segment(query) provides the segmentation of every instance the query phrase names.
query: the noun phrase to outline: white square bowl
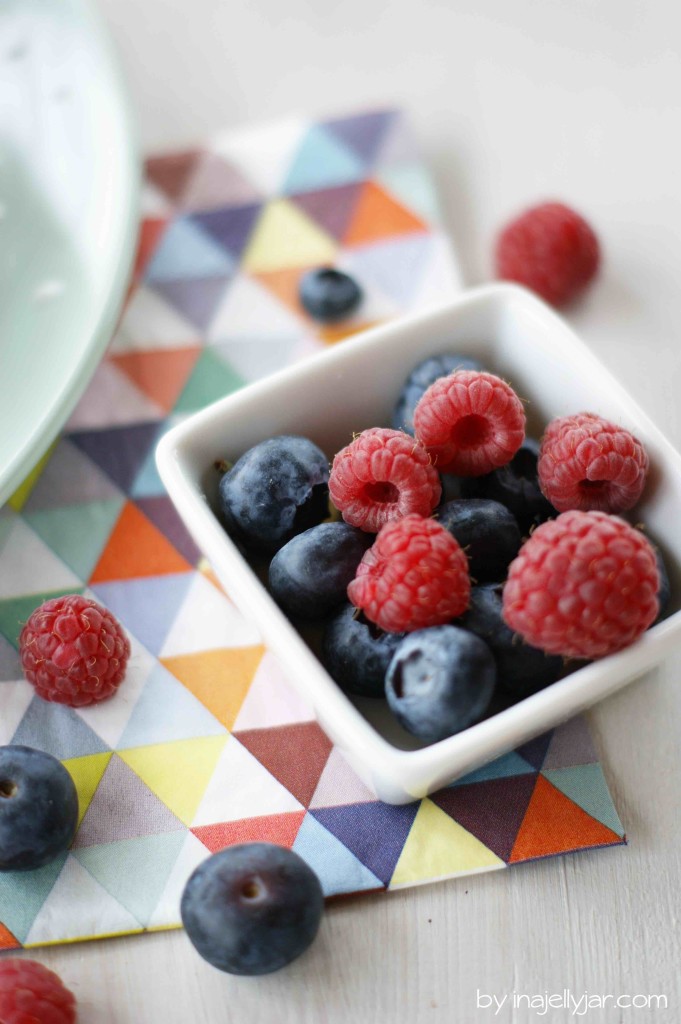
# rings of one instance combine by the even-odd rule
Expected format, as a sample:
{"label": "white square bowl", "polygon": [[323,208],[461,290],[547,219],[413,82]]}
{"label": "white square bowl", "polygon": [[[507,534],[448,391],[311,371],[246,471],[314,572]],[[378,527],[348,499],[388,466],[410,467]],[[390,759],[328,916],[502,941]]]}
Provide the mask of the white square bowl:
{"label": "white square bowl", "polygon": [[361,777],[384,802],[399,804],[423,797],[572,716],[616,690],[661,660],[681,639],[681,613],[677,610],[628,649],[583,667],[562,680],[454,736],[430,745],[407,749],[382,701],[351,701],[333,681],[226,534],[215,513],[217,490],[216,458],[233,461],[255,443],[278,434],[308,435],[331,457],[359,430],[389,423],[392,408],[405,376],[417,362],[431,355],[450,351],[478,357],[491,370],[508,379],[527,403],[528,433],[537,437],[551,417],[584,411],[596,412],[632,430],[647,447],[652,468],[644,496],[635,513],[673,566],[681,565],[681,458],[643,411],[557,315],[527,291],[512,285],[498,284],[470,291],[446,306],[368,332],[220,400],[168,432],[158,444],[157,461],[161,477],[186,526],[211,563],[226,590],[246,616],[257,622],[265,642],[278,657],[291,682],[313,706],[320,723]]}

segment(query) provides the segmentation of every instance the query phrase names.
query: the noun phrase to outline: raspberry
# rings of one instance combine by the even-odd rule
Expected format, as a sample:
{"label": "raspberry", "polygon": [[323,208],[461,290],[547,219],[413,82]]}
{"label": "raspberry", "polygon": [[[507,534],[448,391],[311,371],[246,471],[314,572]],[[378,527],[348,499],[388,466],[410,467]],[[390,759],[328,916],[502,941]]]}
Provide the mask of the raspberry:
{"label": "raspberry", "polygon": [[75,707],[96,703],[111,697],[123,680],[130,651],[130,644],[120,625],[113,615],[94,601],[77,594],[48,600],[33,612],[21,632],[19,640],[20,655],[25,676],[34,686],[39,696],[46,700]]}
{"label": "raspberry", "polygon": [[629,509],[638,501],[645,483],[649,462],[647,454],[640,442],[628,431],[594,414],[581,413],[553,420],[549,425],[542,440],[538,465],[539,482],[544,495],[559,512],[575,509],[620,512]]}
{"label": "raspberry", "polygon": [[487,372],[463,370],[437,380],[428,388],[416,407],[414,414],[415,437],[425,446],[439,471],[468,477],[483,475],[508,463],[524,441],[525,415],[521,401],[510,386],[500,378]]}
{"label": "raspberry", "polygon": [[366,430],[334,457],[329,482],[331,498],[346,522],[367,532],[377,533],[386,522],[414,513],[427,517],[438,503],[441,495],[441,487],[438,473],[431,464],[428,453],[418,442],[404,432],[379,427]]}
{"label": "raspberry", "polygon": [[654,621],[658,612],[658,593],[660,581],[654,549],[645,537],[622,519],[597,511],[571,510],[538,527],[512,562],[503,592],[503,619],[530,644],[548,653],[577,658],[599,658],[623,649],[635,641]]}
{"label": "raspberry", "polygon": [[4,1024],[73,1024],[76,1020],[75,998],[56,974],[37,962],[26,959],[11,958],[0,960],[0,1021]]}
{"label": "raspberry", "polygon": [[467,557],[454,537],[435,520],[409,515],[399,520],[388,523],[380,531],[373,546],[367,551],[359,565],[355,579],[348,585],[348,597],[355,606],[361,609],[369,620],[387,632],[410,632],[431,626],[446,624],[466,610],[470,595],[470,581]]}
{"label": "raspberry", "polygon": [[529,209],[507,225],[501,232],[497,241],[495,257],[497,277],[515,281],[531,289],[552,305],[561,306],[575,298],[595,277],[600,259],[598,240],[587,222],[569,207],[557,202],[550,202]]}

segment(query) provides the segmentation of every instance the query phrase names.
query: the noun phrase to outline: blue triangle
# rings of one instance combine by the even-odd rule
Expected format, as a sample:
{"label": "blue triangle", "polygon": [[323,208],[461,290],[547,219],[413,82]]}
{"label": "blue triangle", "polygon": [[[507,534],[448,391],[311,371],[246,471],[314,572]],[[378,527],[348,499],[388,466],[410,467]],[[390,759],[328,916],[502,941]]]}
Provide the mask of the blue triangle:
{"label": "blue triangle", "polygon": [[454,783],[454,787],[468,784],[517,775],[534,773],[535,769],[516,752],[513,751],[485,765],[461,778]]}
{"label": "blue triangle", "polygon": [[61,760],[107,752],[111,749],[82,719],[72,708],[47,702],[36,696],[29,705],[12,739],[12,744],[33,747],[48,753]]}
{"label": "blue triangle", "polygon": [[234,262],[227,252],[216,244],[200,227],[196,222],[185,218],[181,218],[172,222],[164,234],[145,273],[145,279],[150,282],[223,276],[232,272],[235,266]]}
{"label": "blue triangle", "polygon": [[176,679],[161,664],[157,664],[149,676],[131,717],[117,745],[118,750],[201,737],[227,734],[224,726]]}
{"label": "blue triangle", "polygon": [[65,852],[49,864],[37,870],[20,872],[16,871],[0,873],[0,920],[20,942],[24,943],[35,920],[53,888],[69,854]]}
{"label": "blue triangle", "polygon": [[155,449],[151,449],[146,459],[134,480],[131,490],[131,496],[135,498],[142,497],[150,497],[163,496],[167,493],[165,487],[162,482],[157,468],[155,456]]}
{"label": "blue triangle", "polygon": [[152,654],[158,655],[188,592],[195,573],[183,573],[91,585],[92,592]]}
{"label": "blue triangle", "polygon": [[389,883],[421,803],[396,806],[375,802],[311,809],[310,813],[345,846],[385,885]]}
{"label": "blue triangle", "polygon": [[384,888],[384,884],[337,838],[308,813],[305,817],[292,848],[297,854],[303,858],[319,877],[325,897],[338,894],[380,889]]}
{"label": "blue triangle", "polygon": [[283,191],[287,194],[331,187],[362,180],[365,175],[361,160],[339,141],[335,139],[320,125],[313,125],[305,137],[289,171]]}
{"label": "blue triangle", "polygon": [[358,279],[372,282],[387,296],[403,307],[408,305],[416,294],[428,266],[428,259],[433,243],[431,236],[424,234],[412,234],[352,250],[351,260],[352,271]]}

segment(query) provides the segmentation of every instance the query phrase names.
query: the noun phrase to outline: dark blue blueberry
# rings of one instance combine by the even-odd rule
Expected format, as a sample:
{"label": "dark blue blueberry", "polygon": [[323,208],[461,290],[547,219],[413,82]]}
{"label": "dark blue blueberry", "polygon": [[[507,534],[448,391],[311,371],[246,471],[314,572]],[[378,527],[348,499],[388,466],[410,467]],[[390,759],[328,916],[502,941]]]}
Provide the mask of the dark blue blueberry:
{"label": "dark blue blueberry", "polygon": [[659,611],[654,624],[656,624],[664,619],[668,612],[671,595],[671,588],[669,576],[666,566],[659,548],[655,547],[656,558],[660,582],[660,586],[658,591]]}
{"label": "dark blue blueberry", "polygon": [[508,566],[518,553],[522,541],[517,522],[509,510],[498,502],[485,499],[461,499],[449,502],[439,508],[437,515],[439,521],[455,538],[468,555],[471,578],[479,582],[495,581],[505,578]]}
{"label": "dark blue blueberry", "polygon": [[523,534],[527,536],[533,527],[558,514],[540,490],[537,473],[537,463],[539,451],[539,442],[527,437],[510,463],[488,474],[475,478],[470,478],[463,484],[462,495],[466,497],[481,497],[497,501],[509,509],[515,517]]}
{"label": "dark blue blueberry", "polygon": [[313,269],[303,276],[300,283],[299,296],[302,306],[312,317],[321,322],[332,323],[349,317],[358,307],[362,299],[362,292],[356,281],[346,273],[329,267]]}
{"label": "dark blue blueberry", "polygon": [[70,774],[56,758],[44,752],[23,746],[2,746],[0,750],[0,870],[5,871],[37,869],[49,863],[70,846],[76,831],[78,816],[78,798],[76,789]]}
{"label": "dark blue blueberry", "polygon": [[278,970],[302,954],[314,940],[323,914],[324,900],[318,877],[300,856],[287,848],[265,843],[247,843],[228,847],[210,857],[198,866],[186,884],[181,901],[181,917],[189,939],[202,957],[213,966],[225,972],[238,975],[262,975]]}
{"label": "dark blue blueberry", "polygon": [[341,521],[321,524],[291,539],[274,557],[269,567],[269,587],[276,601],[285,612],[292,617],[312,620],[324,618],[338,606],[347,600],[347,587],[353,578],[364,553],[373,542],[374,537]]}
{"label": "dark blue blueberry", "polygon": [[412,435],[414,434],[413,416],[415,408],[423,394],[434,381],[457,370],[482,370],[484,366],[475,359],[453,353],[427,358],[414,367],[404,383],[393,412],[392,429],[403,430]]}
{"label": "dark blue blueberry", "polygon": [[243,454],[221,479],[219,487],[220,507],[228,533],[241,545],[261,551],[274,552],[294,536],[319,523],[328,516],[328,489],[329,467],[326,455],[308,438],[283,435],[262,442]]}
{"label": "dark blue blueberry", "polygon": [[322,643],[322,662],[331,676],[345,692],[366,697],[385,697],[385,676],[392,657],[405,634],[384,632],[364,618],[353,605],[347,604],[328,624],[325,630]]}
{"label": "dark blue blueberry", "polygon": [[388,704],[400,723],[406,730],[423,739],[434,742],[455,734],[470,726],[484,714],[492,698],[496,680],[496,669],[493,656],[486,644],[471,633],[451,624],[412,632],[399,646],[390,664],[386,678],[386,695]]}
{"label": "dark blue blueberry", "polygon": [[496,660],[499,686],[518,700],[546,687],[563,675],[564,665],[561,657],[546,654],[542,651],[527,644],[507,626],[502,617],[502,587],[499,583],[472,587],[469,607],[466,613],[458,620],[461,626],[475,634],[487,643]]}

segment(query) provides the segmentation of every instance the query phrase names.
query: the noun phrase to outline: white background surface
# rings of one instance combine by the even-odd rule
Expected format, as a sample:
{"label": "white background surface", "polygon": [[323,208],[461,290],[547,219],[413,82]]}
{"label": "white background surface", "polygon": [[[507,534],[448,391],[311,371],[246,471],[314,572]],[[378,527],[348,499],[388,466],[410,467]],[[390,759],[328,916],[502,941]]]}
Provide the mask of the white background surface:
{"label": "white background surface", "polygon": [[[467,283],[479,283],[489,276],[491,241],[498,223],[529,202],[554,196],[572,203],[593,221],[606,254],[603,276],[570,321],[677,445],[681,446],[679,339],[681,331],[681,9],[671,0],[514,0],[393,0],[247,0],[99,0],[121,49],[146,149],[193,141],[215,130],[301,111],[324,114],[398,101],[408,108],[436,176]],[[330,907],[316,945],[305,957],[281,973],[258,980],[225,977],[199,961],[180,932],[40,951],[39,958],[61,972],[80,1000],[83,1024],[346,1022],[474,1024],[488,1020],[508,1022],[580,1020],[556,1009],[545,1018],[525,1009],[476,1010],[476,989],[501,996],[517,992],[665,993],[669,1010],[591,1010],[586,1020],[618,1022],[680,1021],[681,653],[661,669],[600,706],[590,716],[611,789],[630,838],[630,847],[580,854],[388,896],[361,897]]]}

